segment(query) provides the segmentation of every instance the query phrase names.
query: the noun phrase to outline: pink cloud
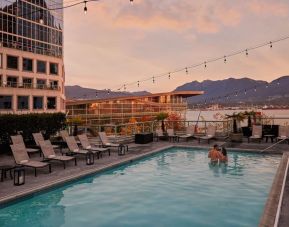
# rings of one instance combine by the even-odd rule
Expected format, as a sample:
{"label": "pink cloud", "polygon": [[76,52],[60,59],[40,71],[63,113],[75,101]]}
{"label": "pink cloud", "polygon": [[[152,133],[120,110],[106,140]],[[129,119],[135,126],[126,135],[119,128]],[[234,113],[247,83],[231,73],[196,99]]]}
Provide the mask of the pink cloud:
{"label": "pink cloud", "polygon": [[283,3],[274,1],[275,2],[270,2],[262,0],[253,0],[255,1],[250,1],[250,3],[248,5],[249,10],[254,13],[258,14],[269,15],[283,16],[283,17],[287,16],[289,11],[289,7],[288,4]]}

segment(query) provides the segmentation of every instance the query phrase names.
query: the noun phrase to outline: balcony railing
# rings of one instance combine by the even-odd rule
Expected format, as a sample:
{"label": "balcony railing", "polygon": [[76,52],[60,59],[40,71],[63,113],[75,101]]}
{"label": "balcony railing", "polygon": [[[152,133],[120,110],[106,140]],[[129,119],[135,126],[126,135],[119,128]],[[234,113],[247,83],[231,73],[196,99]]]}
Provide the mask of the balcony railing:
{"label": "balcony railing", "polygon": [[38,89],[51,90],[55,90],[59,91],[61,89],[60,86],[54,85],[39,84],[27,83],[22,83],[7,81],[6,83],[4,82],[0,83],[0,85],[1,87],[12,88],[32,89]]}

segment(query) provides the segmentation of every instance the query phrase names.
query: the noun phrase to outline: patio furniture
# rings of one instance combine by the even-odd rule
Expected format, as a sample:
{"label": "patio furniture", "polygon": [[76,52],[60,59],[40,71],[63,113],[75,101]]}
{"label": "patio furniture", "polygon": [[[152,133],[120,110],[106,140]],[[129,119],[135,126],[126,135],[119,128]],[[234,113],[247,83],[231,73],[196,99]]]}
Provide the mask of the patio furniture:
{"label": "patio furniture", "polygon": [[118,151],[125,149],[127,152],[128,150],[128,145],[124,144],[112,143],[109,141],[105,132],[99,132],[98,135],[99,133],[99,137],[101,141],[103,147],[108,148],[106,147],[111,147],[118,148]]}
{"label": "patio furniture", "polygon": [[208,144],[210,144],[210,140],[215,139],[216,127],[214,126],[210,126],[212,125],[208,126],[206,134],[206,136],[202,136],[198,138],[199,144],[201,141],[202,140],[207,140],[208,142]]}
{"label": "patio furniture", "polygon": [[156,141],[159,141],[160,138],[166,138],[166,134],[165,136],[164,133],[162,129],[156,129],[155,134]]}
{"label": "patio furniture", "polygon": [[153,142],[153,133],[138,133],[140,134],[135,134],[135,143],[138,144],[146,144],[152,142]]}
{"label": "patio furniture", "polygon": [[179,140],[180,139],[185,139],[187,142],[189,139],[190,138],[194,138],[195,128],[195,126],[193,125],[186,127],[186,134],[182,135],[178,135],[178,142]]}
{"label": "patio furniture", "polygon": [[35,178],[37,175],[37,169],[40,168],[48,167],[49,169],[49,173],[51,173],[51,164],[46,162],[36,161],[30,159],[25,147],[23,144],[16,144],[14,145],[10,145],[12,151],[16,164],[20,165],[21,166],[25,166],[29,167],[34,168]]}
{"label": "patio furniture", "polygon": [[167,134],[170,142],[177,142],[178,140],[178,136],[175,134],[173,129],[167,129]]}
{"label": "patio furniture", "polygon": [[69,137],[69,135],[67,131],[68,130],[61,130],[59,133],[63,141],[65,142],[67,137]]}
{"label": "patio furniture", "polygon": [[248,142],[249,144],[251,140],[258,140],[259,142],[260,143],[262,139],[262,126],[260,125],[253,125],[252,134],[252,136],[248,137]]}
{"label": "patio furniture", "polygon": [[74,160],[75,164],[76,165],[77,165],[77,161],[75,157],[67,156],[62,156],[56,155],[56,153],[54,151],[53,146],[49,140],[45,140],[43,141],[39,141],[39,145],[44,156],[44,159],[49,160],[59,161],[63,163],[64,170],[66,167],[66,162]]}
{"label": "patio furniture", "polygon": [[25,184],[25,168],[21,166],[18,166],[14,168],[14,184],[15,186],[19,186]]}
{"label": "patio furniture", "polygon": [[40,149],[36,148],[26,148],[22,135],[17,135],[15,136],[11,136],[11,138],[13,145],[21,144],[22,145],[25,147],[26,151],[30,156],[31,153],[35,153],[39,152],[40,153],[40,157],[41,155]]}
{"label": "patio furniture", "polygon": [[89,141],[87,136],[84,134],[80,134],[82,135],[78,135],[78,138],[80,142],[83,149],[92,151],[93,154],[97,154],[97,158],[99,159],[102,154],[102,153],[107,152],[108,152],[108,153],[110,157],[110,149],[108,148],[104,148],[98,147],[91,145]]}
{"label": "patio furniture", "polygon": [[279,126],[279,131],[277,139],[277,141],[283,140],[287,140],[289,145],[289,127],[287,126]]}
{"label": "patio furniture", "polygon": [[[41,141],[45,141],[45,140],[42,134],[40,132],[38,133],[32,133],[32,135],[34,139],[36,145],[39,146],[40,146],[39,142]],[[59,145],[53,145],[51,144],[54,150],[55,149],[60,149],[61,151],[62,147]]]}
{"label": "patio furniture", "polygon": [[274,141],[275,135],[271,134],[266,134],[262,137],[264,137],[267,144],[269,138],[270,140],[271,138],[271,143],[275,142]]}
{"label": "patio furniture", "polygon": [[1,182],[2,182],[5,180],[3,179],[7,177],[7,172],[11,173],[10,174],[10,178],[12,179],[13,178],[12,175],[12,170],[16,167],[12,165],[2,165],[0,166],[1,176]]}

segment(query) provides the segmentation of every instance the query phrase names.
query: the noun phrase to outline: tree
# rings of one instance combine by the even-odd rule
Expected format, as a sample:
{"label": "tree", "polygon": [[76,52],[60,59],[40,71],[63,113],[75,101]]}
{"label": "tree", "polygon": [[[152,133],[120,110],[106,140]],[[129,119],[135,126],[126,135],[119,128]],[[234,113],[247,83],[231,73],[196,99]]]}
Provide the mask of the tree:
{"label": "tree", "polygon": [[163,131],[164,133],[165,131],[165,127],[164,120],[168,117],[168,113],[162,112],[161,112],[156,116],[156,120],[159,121],[161,121],[161,127]]}

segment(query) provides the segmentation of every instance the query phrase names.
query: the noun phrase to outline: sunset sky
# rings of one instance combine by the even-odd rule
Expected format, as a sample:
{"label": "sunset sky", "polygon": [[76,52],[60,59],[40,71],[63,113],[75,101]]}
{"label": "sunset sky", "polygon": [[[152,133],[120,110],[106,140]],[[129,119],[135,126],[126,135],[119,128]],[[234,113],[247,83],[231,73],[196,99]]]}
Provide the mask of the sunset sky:
{"label": "sunset sky", "polygon": [[[153,0],[135,0],[132,6],[128,0],[102,0],[88,3],[88,13],[84,15],[82,5],[64,10],[64,25],[66,84],[101,89],[109,88],[114,90],[124,84],[147,78],[205,61],[208,59],[225,55],[235,51],[248,48],[265,42],[289,35],[289,0]],[[152,80],[140,84],[139,88],[135,85],[126,87],[128,91],[145,90],[152,92],[170,91],[183,84],[195,80],[201,81],[206,79],[215,80],[232,77],[236,78],[247,77],[270,81],[280,76],[289,75],[289,39],[274,45],[272,49],[266,47],[249,53],[248,58],[244,55],[236,56],[228,59],[226,64],[221,61],[209,64],[206,69],[202,67],[190,70],[187,76],[185,71],[172,75],[170,80],[166,77],[159,79],[153,85]]]}

